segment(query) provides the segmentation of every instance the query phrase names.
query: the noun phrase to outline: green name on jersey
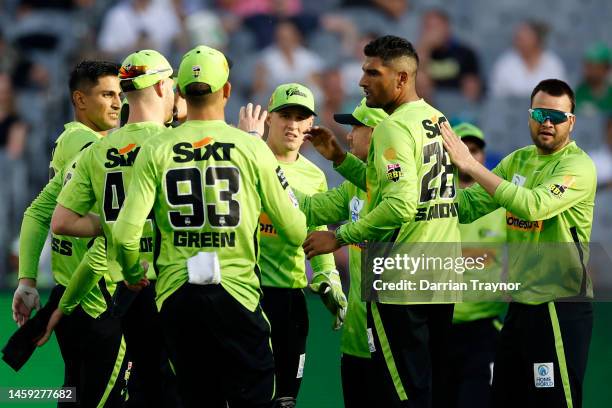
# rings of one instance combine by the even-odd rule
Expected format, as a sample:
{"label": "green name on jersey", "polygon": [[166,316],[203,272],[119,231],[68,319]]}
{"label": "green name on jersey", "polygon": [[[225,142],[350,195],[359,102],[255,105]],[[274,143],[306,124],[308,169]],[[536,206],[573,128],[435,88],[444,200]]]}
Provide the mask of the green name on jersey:
{"label": "green name on jersey", "polygon": [[173,243],[175,247],[215,248],[228,247],[235,247],[235,232],[204,232],[182,231],[173,231]]}

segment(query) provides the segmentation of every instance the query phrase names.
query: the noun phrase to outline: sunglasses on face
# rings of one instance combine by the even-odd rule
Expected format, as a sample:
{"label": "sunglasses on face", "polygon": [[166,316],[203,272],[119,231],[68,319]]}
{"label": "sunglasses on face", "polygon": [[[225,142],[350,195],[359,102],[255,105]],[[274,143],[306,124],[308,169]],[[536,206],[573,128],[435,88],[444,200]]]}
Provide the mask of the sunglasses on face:
{"label": "sunglasses on face", "polygon": [[545,122],[546,120],[550,120],[552,124],[556,125],[567,121],[571,117],[575,114],[552,109],[538,108],[533,109],[529,109],[530,117],[537,122],[541,124]]}

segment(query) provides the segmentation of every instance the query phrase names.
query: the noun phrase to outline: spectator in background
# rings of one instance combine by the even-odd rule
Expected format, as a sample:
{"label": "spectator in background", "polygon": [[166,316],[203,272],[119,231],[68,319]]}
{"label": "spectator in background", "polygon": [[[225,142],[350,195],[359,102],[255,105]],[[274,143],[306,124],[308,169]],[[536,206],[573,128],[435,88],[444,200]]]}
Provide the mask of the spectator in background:
{"label": "spectator in background", "polygon": [[[342,134],[346,133],[346,129],[334,120],[334,113],[346,111],[344,108],[345,96],[341,71],[336,67],[329,67],[322,72],[321,77],[321,81],[322,101],[319,105],[319,109],[318,118],[321,125],[331,129],[335,134]],[[359,88],[355,85],[358,81],[353,83],[352,88]]]}
{"label": "spectator in background", "polygon": [[410,11],[410,2],[407,0],[370,0],[362,1],[348,0],[342,2],[341,7],[353,9],[349,16],[362,33],[371,32],[377,32],[402,37],[414,43],[418,32],[418,16]]}
{"label": "spectator in background", "polygon": [[302,0],[218,0],[219,7],[229,15],[237,16],[242,20],[242,24],[254,35],[256,49],[262,49],[271,45],[275,39],[275,33],[277,25],[286,20],[291,20],[303,33],[307,35],[318,27],[318,16],[303,13],[302,4]]}
{"label": "spectator in background", "polygon": [[[15,110],[14,95],[10,76],[5,73],[0,73],[0,173],[3,179],[1,191],[0,210],[0,224],[3,230],[0,239],[0,244],[5,245],[7,240],[17,235],[21,215],[25,208],[28,198],[27,168],[23,157],[24,155],[27,127]],[[0,256],[0,264],[2,261],[3,256]]]}
{"label": "spectator in background", "polygon": [[597,181],[598,189],[604,189],[612,188],[612,116],[608,116],[604,138],[604,142],[599,149],[588,153],[593,161],[597,170]]}
{"label": "spectator in background", "polygon": [[17,56],[16,52],[5,39],[3,32],[0,29],[0,72],[12,72],[17,60]]}
{"label": "spectator in background", "polygon": [[379,34],[369,32],[359,36],[358,40],[352,47],[351,53],[347,59],[342,63],[340,68],[341,72],[341,78],[343,82],[343,87],[346,91],[348,96],[353,99],[351,105],[356,105],[359,100],[363,97],[363,92],[361,88],[354,85],[358,84],[363,73],[362,68],[364,61],[363,48],[371,41],[380,36]]}
{"label": "spectator in background", "polygon": [[1,157],[15,160],[22,158],[25,145],[27,126],[20,118],[16,112],[14,97],[10,76],[5,73],[0,73],[0,145]]}
{"label": "spectator in background", "polygon": [[170,0],[123,0],[108,11],[103,20],[98,40],[98,45],[102,51],[118,57],[140,49],[154,49],[164,54],[169,53],[173,41],[180,33],[180,23],[175,9]]}
{"label": "spectator in background", "polygon": [[495,63],[493,67],[491,81],[491,92],[495,97],[518,96],[528,97],[535,86],[542,80],[549,78],[565,80],[566,76],[563,64],[559,57],[551,51],[545,49],[545,40],[548,29],[544,24],[533,21],[528,21],[519,25],[515,32],[513,42],[514,49],[506,51]]}
{"label": "spectator in background", "polygon": [[588,48],[584,57],[584,69],[583,78],[576,91],[576,109],[580,112],[588,115],[600,113],[606,115],[612,115],[612,85],[609,79],[610,69],[610,65],[612,58],[611,52],[607,45],[601,43],[597,43]]}
{"label": "spectator in background", "polygon": [[420,62],[422,81],[431,81],[431,85],[436,89],[451,90],[461,92],[464,97],[473,102],[480,98],[483,88],[477,55],[473,50],[453,37],[449,16],[442,9],[432,9],[424,14],[421,27],[421,34],[417,48]]}
{"label": "spectator in background", "polygon": [[[323,62],[319,56],[303,46],[301,34],[295,24],[287,19],[277,24],[275,35],[275,43],[271,46],[262,51],[260,59],[257,64],[253,81],[253,92],[256,100],[261,101],[263,105],[267,105],[267,97],[271,94],[273,89],[280,84],[296,82],[304,85],[313,90],[315,97],[320,94],[318,86],[318,75],[323,67]],[[264,101],[261,95],[266,95]]]}

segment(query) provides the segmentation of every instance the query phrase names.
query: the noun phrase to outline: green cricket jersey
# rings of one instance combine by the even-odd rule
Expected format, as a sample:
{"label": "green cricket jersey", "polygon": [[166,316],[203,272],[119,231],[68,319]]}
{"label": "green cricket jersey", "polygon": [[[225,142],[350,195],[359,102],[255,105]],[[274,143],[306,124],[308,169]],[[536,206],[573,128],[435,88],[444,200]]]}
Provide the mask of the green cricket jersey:
{"label": "green cricket jersey", "polygon": [[[57,138],[50,167],[50,182],[25,212],[22,228],[20,259],[26,265],[20,266],[20,278],[24,277],[36,279],[39,258],[49,227],[52,214],[56,203],[55,199],[62,188],[64,178],[63,174],[53,177],[58,173],[63,173],[65,169],[71,165],[73,160],[86,146],[98,140],[101,136],[80,122],[71,122],[65,125],[65,131]],[[87,244],[89,240],[52,234],[52,255],[51,259],[53,276],[56,282],[65,287],[87,250]],[[41,238],[37,239],[31,238],[34,234]]]}
{"label": "green cricket jersey", "polygon": [[[469,224],[460,224],[459,227],[462,241],[470,245],[469,250],[476,250],[478,255],[482,253],[477,247],[472,247],[472,245],[477,243],[490,244],[500,244],[500,247],[490,246],[483,248],[485,252],[492,251],[498,252],[504,249],[502,245],[506,243],[505,211],[500,208]],[[465,302],[463,303],[456,303],[454,308],[453,323],[459,323],[475,321],[475,320],[499,316],[506,310],[506,304],[502,302]],[[487,268],[502,269],[501,254],[496,253],[487,255],[491,263],[487,264]],[[477,277],[466,276],[464,280]],[[500,273],[492,274],[501,276],[501,270]],[[464,252],[464,257],[469,255]]]}
{"label": "green cricket jersey", "polygon": [[[358,221],[365,208],[366,198],[366,193],[350,182],[345,181],[337,188],[310,196],[298,195],[300,207],[305,214],[309,225],[328,224],[344,221],[354,222]],[[348,305],[341,338],[341,353],[364,358],[370,358],[370,352],[366,330],[366,303],[361,301],[361,244],[350,244],[349,249],[349,265],[350,283]]]}
{"label": "green cricket jersey", "polygon": [[[126,125],[101,140],[84,151],[75,170],[71,181],[62,191],[58,198],[59,204],[81,215],[85,215],[92,210],[101,215],[100,219],[105,237],[111,237],[112,225],[116,219],[125,198],[126,189],[130,182],[134,162],[144,141],[164,130],[165,127],[154,122],[140,122]],[[72,310],[80,301],[97,283],[102,276],[83,266],[72,279],[79,284],[71,284],[62,298],[60,305],[64,311]],[[140,243],[141,261],[146,261],[149,266],[146,278],[153,280],[156,276],[153,264],[154,230],[152,219],[148,219],[144,227]],[[116,261],[111,238],[106,248],[102,248],[102,252],[94,255],[108,257],[108,269],[115,275],[121,276],[120,268]]]}
{"label": "green cricket jersey", "polygon": [[[78,288],[81,292],[77,302],[71,306],[63,309],[66,314],[70,314],[79,303],[85,312],[95,318],[105,311],[107,307],[105,296],[109,298],[114,291],[114,279],[108,272],[105,256],[100,257],[100,253],[105,254],[104,248],[105,244],[104,238],[71,238],[72,246],[58,246],[58,241],[54,240],[52,244],[53,251],[64,252],[66,258],[59,258],[62,268],[58,268],[52,261],[52,269],[55,281],[59,284],[68,288],[65,293],[72,293],[75,286],[71,279],[84,268],[91,269],[97,278],[90,286]],[[19,277],[35,278],[41,251],[47,236],[57,198],[62,188],[62,184],[70,185],[75,164],[79,154],[77,158],[67,164],[64,169],[57,172],[26,211],[21,231],[20,262]],[[98,287],[101,277],[104,277],[104,283]]]}
{"label": "green cricket jersey", "polygon": [[443,148],[440,124],[447,121],[444,115],[421,99],[414,102],[403,104],[377,126],[373,133],[366,164],[349,153],[341,165],[336,168],[344,177],[367,192],[366,213],[356,222],[343,225],[337,230],[336,235],[341,243],[380,242],[393,240],[398,243],[413,242],[459,242],[456,170]]}
{"label": "green cricket jersey", "polygon": [[52,159],[50,163],[50,180],[57,173],[63,170],[67,165],[71,163],[76,156],[81,151],[87,146],[101,138],[102,136],[81,122],[73,121],[64,125],[65,130],[60,135],[56,141],[52,154]]}
{"label": "green cricket jersey", "polygon": [[[116,220],[125,199],[127,188],[130,184],[133,172],[133,164],[145,141],[165,130],[163,125],[153,122],[129,123],[103,139],[85,151],[79,161],[71,181],[58,197],[58,203],[67,208],[81,215],[85,215],[93,208],[99,214],[105,237],[111,237],[112,225]],[[151,219],[147,219],[140,241],[141,260],[146,261],[150,266],[147,278],[154,280],[156,276],[153,265],[154,227]],[[109,263],[117,267],[111,243],[107,249],[109,253]]]}
{"label": "green cricket jersey", "polygon": [[535,146],[529,146],[518,150],[505,157],[493,172],[505,180],[498,186],[492,198],[479,184],[459,192],[459,214],[462,223],[469,223],[501,206],[506,209],[507,240],[510,245],[520,243],[530,244],[543,243],[572,243],[572,245],[558,246],[556,254],[546,256],[546,265],[542,265],[537,256],[533,256],[533,246],[524,246],[522,254],[516,249],[509,257],[511,262],[508,282],[521,282],[521,290],[513,298],[519,302],[536,304],[567,296],[585,295],[592,296],[591,283],[584,266],[589,252],[582,246],[589,244],[592,223],[596,183],[596,169],[590,157],[572,141],[561,150],[549,155],[539,155]]}
{"label": "green cricket jersey", "polygon": [[139,249],[144,224],[152,208],[158,229],[161,233],[161,241],[155,263],[158,274],[156,289],[158,308],[177,289],[187,281],[197,284],[219,284],[252,312],[258,304],[260,282],[255,272],[259,247],[259,216],[262,210],[268,214],[280,235],[293,246],[301,245],[306,235],[305,216],[296,208],[297,202],[274,156],[264,142],[230,126],[221,120],[197,121],[193,120],[155,136],[142,146],[134,166],[132,180],[122,209],[112,231],[117,251],[117,259],[127,280],[134,283],[142,277]]}
{"label": "green cricket jersey", "polygon": [[[292,245],[280,237],[274,227],[270,217],[263,211],[259,218],[260,228],[260,246],[261,250],[258,264],[261,271],[261,282],[262,286],[286,288],[303,288],[307,286],[307,279],[305,271],[305,255],[301,245]],[[311,162],[302,155],[299,155],[296,161],[291,163],[278,162],[286,177],[290,185],[299,187],[300,192],[311,195],[320,192],[327,191],[327,184],[324,173]],[[324,272],[336,269],[333,254],[326,254],[314,257],[311,261],[311,265],[314,272]],[[319,230],[327,230],[326,224],[319,226],[312,226],[308,231]]]}
{"label": "green cricket jersey", "polygon": [[[100,139],[101,135],[80,122],[71,122],[65,125],[65,130],[58,138],[54,148],[50,165],[50,175],[52,174],[69,171],[60,179],[63,182],[71,170],[71,166],[79,153],[88,146]],[[57,282],[66,287],[69,279],[77,268],[87,251],[87,243],[91,240],[83,238],[78,238],[53,234],[52,239],[52,258],[51,256],[52,270]]]}

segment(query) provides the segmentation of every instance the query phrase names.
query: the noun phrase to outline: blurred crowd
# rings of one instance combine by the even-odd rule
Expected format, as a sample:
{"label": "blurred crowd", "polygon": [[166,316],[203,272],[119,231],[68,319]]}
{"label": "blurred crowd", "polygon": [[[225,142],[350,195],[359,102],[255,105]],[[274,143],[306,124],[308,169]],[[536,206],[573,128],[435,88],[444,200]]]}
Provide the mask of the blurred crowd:
{"label": "blurred crowd", "polygon": [[[610,75],[612,36],[612,9],[606,0],[498,0],[208,0],[0,0],[0,202],[0,285],[13,286],[14,275],[6,273],[17,269],[18,233],[24,209],[48,179],[47,169],[54,140],[61,132],[64,123],[72,120],[66,77],[76,62],[86,58],[120,61],[130,52],[150,47],[163,53],[176,67],[184,51],[199,43],[222,49],[233,63],[230,80],[233,86],[226,120],[236,124],[239,107],[250,101],[266,105],[272,90],[281,83],[299,82],[311,87],[317,100],[318,122],[342,134],[348,130],[333,122],[333,113],[350,112],[361,98],[360,79],[363,45],[383,33],[403,36],[415,44],[421,60],[417,92],[446,114],[452,122],[469,120],[484,129],[488,139],[490,166],[510,151],[531,143],[526,129],[530,90],[542,79],[554,77],[571,82],[577,94],[577,120],[573,138],[596,162],[600,187],[592,241],[611,242],[612,222],[612,153],[612,88]],[[342,181],[306,144],[303,152],[326,172],[330,188]],[[541,21],[538,17],[554,15]]]}

